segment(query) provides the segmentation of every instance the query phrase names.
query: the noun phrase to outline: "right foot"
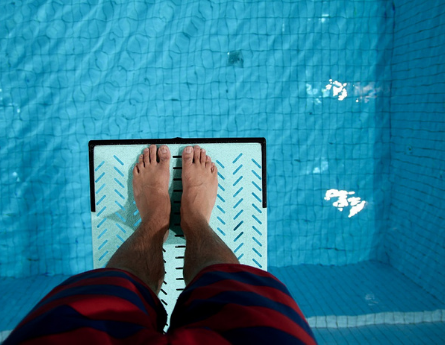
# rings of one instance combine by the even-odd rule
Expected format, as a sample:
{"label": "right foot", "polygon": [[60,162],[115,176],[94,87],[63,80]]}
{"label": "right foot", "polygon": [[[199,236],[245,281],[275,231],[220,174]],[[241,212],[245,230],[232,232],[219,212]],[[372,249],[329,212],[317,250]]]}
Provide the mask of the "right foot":
{"label": "right foot", "polygon": [[217,169],[214,163],[211,162],[211,158],[207,156],[205,150],[196,145],[194,148],[190,146],[186,147],[182,154],[182,176],[183,192],[181,202],[181,227],[185,232],[191,227],[195,227],[198,222],[206,221],[209,224],[211,214],[216,200],[218,186]]}

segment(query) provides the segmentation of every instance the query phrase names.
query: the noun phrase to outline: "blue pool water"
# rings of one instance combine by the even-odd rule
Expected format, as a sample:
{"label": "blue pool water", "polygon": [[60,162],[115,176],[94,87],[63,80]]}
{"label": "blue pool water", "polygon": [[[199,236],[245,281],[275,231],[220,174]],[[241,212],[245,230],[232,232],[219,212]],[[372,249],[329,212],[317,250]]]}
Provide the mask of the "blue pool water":
{"label": "blue pool water", "polygon": [[402,344],[436,343],[445,338],[445,195],[445,62],[445,3],[441,0],[384,1],[380,0],[329,1],[315,0],[261,2],[253,1],[77,1],[13,1],[0,3],[0,155],[1,159],[0,276],[0,342],[44,294],[67,277],[92,268],[88,157],[88,141],[93,139],[265,137],[267,141],[268,243],[269,270],[286,283],[308,319],[320,344]]}

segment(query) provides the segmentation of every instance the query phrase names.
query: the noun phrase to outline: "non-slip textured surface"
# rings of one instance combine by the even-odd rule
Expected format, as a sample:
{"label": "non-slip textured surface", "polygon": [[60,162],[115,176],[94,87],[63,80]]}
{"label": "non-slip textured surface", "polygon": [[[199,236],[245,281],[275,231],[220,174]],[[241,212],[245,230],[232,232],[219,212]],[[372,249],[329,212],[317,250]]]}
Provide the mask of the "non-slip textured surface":
{"label": "non-slip textured surface", "polygon": [[[244,142],[206,143],[205,139],[198,144],[203,147],[218,167],[218,191],[215,207],[210,220],[210,225],[214,230],[236,255],[240,263],[267,270],[267,208],[263,207],[263,172],[262,167],[263,157],[266,153],[260,142]],[[141,221],[133,196],[133,167],[139,156],[149,144],[102,143],[94,146],[90,152],[94,170],[90,171],[94,180],[93,193],[95,210],[91,213],[94,268],[103,268],[116,250],[136,229]],[[182,151],[187,145],[195,146],[194,140],[187,140],[187,143],[171,144],[166,141],[171,153],[169,192],[172,204],[172,212],[169,236],[164,245],[165,277],[159,296],[170,316],[179,293],[185,288],[182,271],[184,264],[184,257],[186,241],[180,226],[180,204],[182,193]]]}

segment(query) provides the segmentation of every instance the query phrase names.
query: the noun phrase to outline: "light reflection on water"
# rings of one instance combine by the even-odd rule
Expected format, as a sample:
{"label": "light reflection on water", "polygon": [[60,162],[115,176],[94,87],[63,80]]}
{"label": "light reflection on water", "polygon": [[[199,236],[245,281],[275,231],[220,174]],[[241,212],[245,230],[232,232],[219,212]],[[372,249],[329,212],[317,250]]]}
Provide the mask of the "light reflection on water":
{"label": "light reflection on water", "polygon": [[348,217],[350,218],[362,211],[366,204],[366,202],[359,197],[348,197],[348,195],[352,195],[356,193],[353,191],[339,190],[335,189],[331,189],[326,192],[324,200],[328,201],[332,198],[338,198],[338,200],[333,203],[333,206],[337,208],[341,213],[345,207],[351,207]]}
{"label": "light reflection on water", "polygon": [[323,86],[322,84],[318,85],[306,83],[306,93],[309,98],[312,98],[315,104],[321,104],[323,98],[334,98],[341,102],[352,95],[352,96],[356,103],[368,103],[372,100],[377,98],[381,94],[385,93],[385,89],[384,85],[379,85],[375,82],[343,82],[333,79],[329,79],[328,83]]}

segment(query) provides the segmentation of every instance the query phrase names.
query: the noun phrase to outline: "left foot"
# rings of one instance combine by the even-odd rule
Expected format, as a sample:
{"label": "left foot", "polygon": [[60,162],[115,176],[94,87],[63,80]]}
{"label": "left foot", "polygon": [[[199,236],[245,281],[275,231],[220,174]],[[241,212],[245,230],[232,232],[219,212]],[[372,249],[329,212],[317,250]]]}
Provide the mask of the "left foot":
{"label": "left foot", "polygon": [[[144,149],[144,153],[138,157],[139,159],[133,170],[133,186],[134,198],[143,223],[147,224],[149,223],[154,225],[152,228],[158,231],[165,231],[164,242],[168,236],[168,232],[171,208],[170,199],[168,191],[170,170],[169,171],[170,157],[170,151],[166,145],[162,145],[157,152],[157,145],[152,145],[148,148]],[[159,163],[157,160],[157,154],[159,158]]]}

